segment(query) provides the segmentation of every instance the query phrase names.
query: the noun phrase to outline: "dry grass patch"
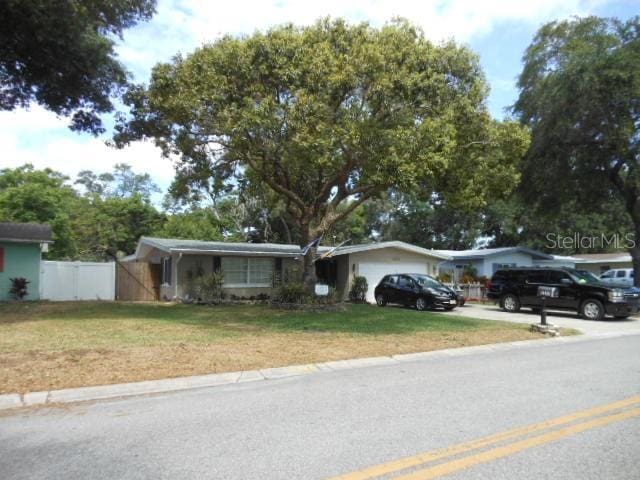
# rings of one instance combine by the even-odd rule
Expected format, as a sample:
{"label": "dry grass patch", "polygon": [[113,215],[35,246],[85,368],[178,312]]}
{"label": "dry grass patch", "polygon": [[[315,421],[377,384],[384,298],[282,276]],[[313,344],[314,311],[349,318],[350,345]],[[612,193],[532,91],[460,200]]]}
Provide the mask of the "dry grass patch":
{"label": "dry grass patch", "polygon": [[528,325],[463,318],[451,313],[418,312],[406,309],[352,306],[345,312],[310,313],[277,311],[264,306],[203,307],[188,305],[94,303],[0,305],[0,393],[33,391],[272,367],[313,362],[434,350],[445,348],[538,338],[543,338],[528,331]]}

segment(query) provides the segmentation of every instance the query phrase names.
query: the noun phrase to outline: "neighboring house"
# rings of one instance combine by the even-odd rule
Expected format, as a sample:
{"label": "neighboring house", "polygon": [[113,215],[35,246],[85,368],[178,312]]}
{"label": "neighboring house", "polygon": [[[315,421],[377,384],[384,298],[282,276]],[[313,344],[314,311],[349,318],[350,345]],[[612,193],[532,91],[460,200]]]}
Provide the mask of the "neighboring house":
{"label": "neighboring house", "polygon": [[[187,286],[189,277],[199,271],[206,273],[221,270],[224,275],[224,288],[227,294],[242,297],[252,297],[262,294],[272,295],[281,280],[286,281],[300,273],[302,256],[299,245],[215,242],[141,237],[134,256],[127,257],[128,261],[147,262],[161,265],[160,297],[165,299],[182,298],[188,295]],[[346,299],[353,277],[357,275],[366,276],[369,286],[368,299],[373,302],[373,290],[383,276],[390,273],[426,273],[437,276],[439,264],[444,260],[451,260],[447,255],[402,242],[393,241],[369,244],[346,246],[335,249],[321,245],[318,250],[319,259],[315,262],[318,281],[335,287],[340,297]]]}
{"label": "neighboring house", "polygon": [[48,250],[48,244],[52,243],[52,233],[49,225],[22,223],[0,223],[0,301],[6,301],[11,299],[9,291],[11,287],[11,278],[24,277],[29,281],[27,300],[38,300],[40,288],[41,252]]}
{"label": "neighboring house", "polygon": [[452,257],[452,260],[444,263],[440,265],[440,272],[449,272],[457,283],[463,274],[465,267],[469,266],[475,269],[479,277],[483,276],[490,278],[498,269],[503,268],[540,265],[542,261],[552,263],[556,261],[553,256],[548,254],[524,247],[506,247],[502,248],[494,248],[484,249],[455,251],[451,250],[438,250],[439,254]]}
{"label": "neighboring house", "polygon": [[599,275],[607,271],[612,269],[633,268],[631,256],[629,253],[621,252],[615,252],[613,253],[587,254],[577,254],[573,256],[576,261],[575,268],[589,271],[596,275]]}

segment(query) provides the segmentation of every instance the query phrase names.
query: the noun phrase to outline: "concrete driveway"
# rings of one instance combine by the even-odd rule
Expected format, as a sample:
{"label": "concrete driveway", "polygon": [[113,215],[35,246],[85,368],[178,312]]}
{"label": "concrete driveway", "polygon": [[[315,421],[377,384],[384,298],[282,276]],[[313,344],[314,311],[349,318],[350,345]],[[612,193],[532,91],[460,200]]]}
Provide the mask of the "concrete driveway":
{"label": "concrete driveway", "polygon": [[[600,321],[593,321],[582,319],[574,312],[564,312],[550,311],[547,315],[547,322],[565,328],[572,328],[580,331],[585,334],[624,333],[640,333],[640,320],[632,317],[622,320],[610,318]],[[524,308],[519,313],[508,313],[501,310],[497,305],[489,304],[468,304],[463,307],[458,307],[450,313],[457,315],[483,319],[507,321],[521,323],[539,323],[540,315],[532,313],[530,309]]]}

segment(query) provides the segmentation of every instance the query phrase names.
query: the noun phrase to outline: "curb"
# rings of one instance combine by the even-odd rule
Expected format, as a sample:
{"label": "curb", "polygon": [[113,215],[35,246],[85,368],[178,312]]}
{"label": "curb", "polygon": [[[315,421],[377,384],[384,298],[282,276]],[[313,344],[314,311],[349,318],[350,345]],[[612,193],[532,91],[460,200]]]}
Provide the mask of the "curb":
{"label": "curb", "polygon": [[24,407],[39,406],[49,404],[82,402],[180,391],[276,379],[360,368],[395,365],[405,362],[411,362],[434,358],[455,357],[552,345],[590,341],[628,336],[640,335],[640,332],[611,332],[599,334],[574,336],[500,343],[387,356],[360,358],[246,371],[224,373],[137,382],[26,393],[22,395],[16,393],[0,395],[0,411]]}

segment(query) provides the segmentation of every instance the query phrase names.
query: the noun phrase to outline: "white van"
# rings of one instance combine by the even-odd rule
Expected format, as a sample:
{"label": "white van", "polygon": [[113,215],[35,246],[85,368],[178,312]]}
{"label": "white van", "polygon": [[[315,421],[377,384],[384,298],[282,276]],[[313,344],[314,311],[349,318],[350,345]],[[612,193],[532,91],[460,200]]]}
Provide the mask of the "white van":
{"label": "white van", "polygon": [[634,270],[630,268],[624,269],[616,269],[608,270],[599,277],[602,283],[621,285],[633,286],[634,282]]}

